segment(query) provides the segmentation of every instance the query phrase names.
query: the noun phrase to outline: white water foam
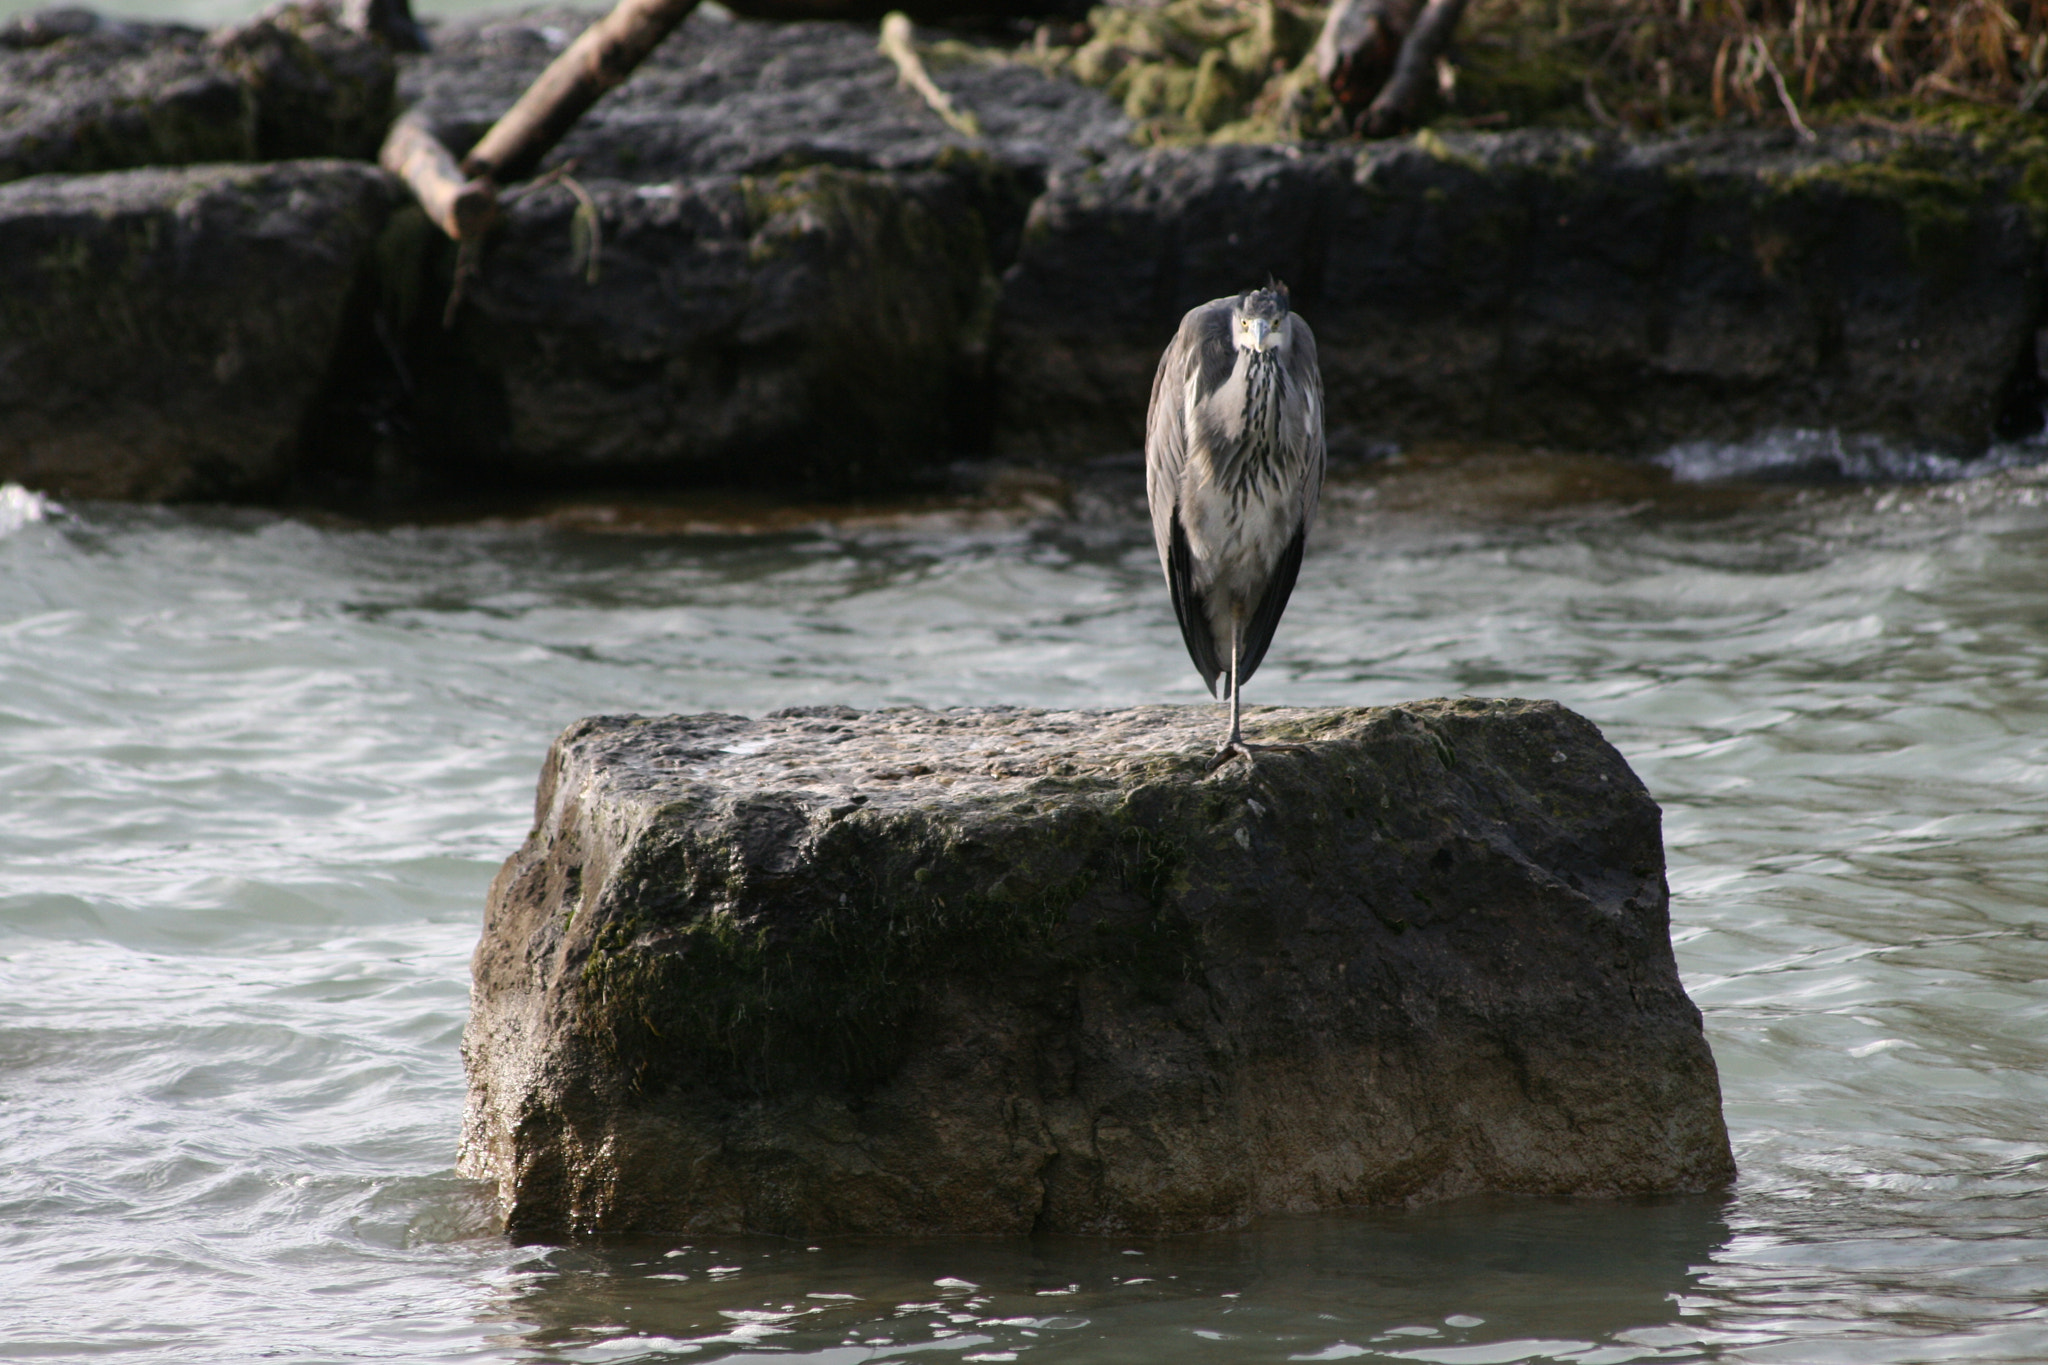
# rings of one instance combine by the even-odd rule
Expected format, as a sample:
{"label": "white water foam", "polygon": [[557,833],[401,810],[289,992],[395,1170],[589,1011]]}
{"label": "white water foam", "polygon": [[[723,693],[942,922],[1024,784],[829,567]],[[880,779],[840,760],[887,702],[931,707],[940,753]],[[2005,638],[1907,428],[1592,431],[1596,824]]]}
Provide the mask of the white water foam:
{"label": "white water foam", "polygon": [[27,525],[45,520],[52,514],[61,514],[64,509],[44,495],[13,483],[0,484],[0,536],[9,535]]}
{"label": "white water foam", "polygon": [[2038,435],[2018,441],[1997,443],[1979,455],[1966,457],[1897,445],[1881,437],[1843,433],[1834,429],[1789,428],[1767,432],[1744,442],[1693,441],[1678,443],[1651,460],[1670,471],[1679,482],[1696,483],[1742,480],[1843,480],[1857,482],[1949,482],[2048,462],[2048,437]]}

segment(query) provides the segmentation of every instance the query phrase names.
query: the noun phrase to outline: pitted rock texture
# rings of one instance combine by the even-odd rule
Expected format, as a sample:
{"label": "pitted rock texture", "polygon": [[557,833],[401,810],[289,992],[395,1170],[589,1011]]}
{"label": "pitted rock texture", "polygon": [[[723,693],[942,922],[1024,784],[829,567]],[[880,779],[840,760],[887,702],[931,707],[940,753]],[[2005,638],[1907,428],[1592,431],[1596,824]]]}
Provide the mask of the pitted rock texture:
{"label": "pitted rock texture", "polygon": [[544,766],[533,833],[495,881],[475,962],[462,1170],[495,1182],[514,1230],[838,1233],[1158,1233],[1233,1226],[1257,1215],[1493,1191],[1610,1195],[1719,1188],[1733,1177],[1713,1058],[1674,968],[1656,803],[1591,723],[1551,703],[1465,699],[1378,709],[1252,711],[1253,737],[1302,745],[1207,773],[1220,718],[1211,708],[1109,711],[804,709],[755,720],[727,715],[587,718],[564,731]]}
{"label": "pitted rock texture", "polygon": [[[1129,123],[1102,93],[988,53],[989,60],[948,62],[941,51],[927,54],[931,74],[958,107],[974,114],[986,136],[970,140],[947,126],[914,92],[903,87],[891,62],[879,53],[874,23],[749,21],[699,9],[627,81],[593,106],[544,165],[573,161],[581,175],[648,183],[706,174],[765,174],[817,164],[869,170],[916,170],[965,156],[986,159],[1041,183],[1052,166],[1093,161],[1124,147]],[[467,149],[601,9],[544,8],[452,17],[433,26],[434,51],[404,62],[400,93],[452,148]]]}

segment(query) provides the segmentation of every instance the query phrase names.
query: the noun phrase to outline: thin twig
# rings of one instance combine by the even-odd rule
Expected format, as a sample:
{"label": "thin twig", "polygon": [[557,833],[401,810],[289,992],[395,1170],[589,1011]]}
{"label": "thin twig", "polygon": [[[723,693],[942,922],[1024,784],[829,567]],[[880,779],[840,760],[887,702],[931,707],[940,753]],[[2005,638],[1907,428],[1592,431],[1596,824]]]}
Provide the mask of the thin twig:
{"label": "thin twig", "polygon": [[530,180],[503,191],[499,197],[501,204],[511,204],[560,183],[572,173],[578,163],[571,159]]}
{"label": "thin twig", "polygon": [[1777,94],[1793,125],[1802,139],[1809,142],[1817,141],[1817,135],[1805,124],[1791,95],[1782,74],[1770,53],[1766,42],[1761,34],[1751,36],[1758,55],[1773,81]]}
{"label": "thin twig", "polygon": [[[591,195],[577,180],[564,173],[559,181],[578,201],[578,215],[587,226],[588,238],[582,271],[587,285],[595,286],[599,281],[599,268],[602,239],[601,214]],[[572,254],[572,269],[575,269],[575,260]],[[575,238],[572,229],[572,246]]]}
{"label": "thin twig", "polygon": [[1589,112],[1598,124],[1607,128],[1619,128],[1619,122],[1606,110],[1595,89],[1592,70],[1588,69],[1583,80],[1583,101]]}
{"label": "thin twig", "polygon": [[911,20],[899,10],[885,16],[881,23],[878,50],[890,58],[897,68],[902,83],[917,92],[932,109],[954,130],[969,138],[980,138],[983,134],[972,112],[956,110],[947,94],[932,81],[914,47]]}
{"label": "thin twig", "polygon": [[1711,102],[1714,116],[1717,121],[1725,121],[1728,115],[1726,78],[1728,59],[1733,41],[1731,37],[1724,37],[1720,45],[1713,65],[1711,85]]}
{"label": "thin twig", "polygon": [[507,191],[501,197],[501,202],[509,204],[556,186],[567,189],[578,202],[578,214],[586,224],[589,235],[588,250],[579,254],[572,251],[572,270],[584,275],[587,284],[595,285],[598,281],[602,238],[601,213],[593,198],[572,173],[579,163],[572,159]]}

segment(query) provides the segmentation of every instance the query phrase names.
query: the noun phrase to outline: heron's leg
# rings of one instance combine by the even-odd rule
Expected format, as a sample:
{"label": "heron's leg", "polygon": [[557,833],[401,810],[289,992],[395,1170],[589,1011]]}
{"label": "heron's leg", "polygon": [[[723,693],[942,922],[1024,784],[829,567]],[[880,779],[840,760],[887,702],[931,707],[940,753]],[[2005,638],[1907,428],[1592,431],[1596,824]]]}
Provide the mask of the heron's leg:
{"label": "heron's leg", "polygon": [[1241,706],[1239,666],[1242,628],[1238,614],[1233,613],[1229,686],[1230,734],[1210,763],[1208,771],[1213,772],[1234,757],[1243,756],[1248,762],[1253,761],[1253,748],[1245,744],[1241,734]]}
{"label": "heron's leg", "polygon": [[1249,763],[1256,762],[1256,753],[1278,751],[1303,752],[1308,746],[1295,743],[1265,744],[1249,744],[1243,740],[1241,730],[1241,707],[1239,667],[1240,657],[1241,622],[1233,615],[1233,623],[1229,680],[1230,734],[1209,764],[1208,771],[1213,772],[1235,757],[1242,757]]}
{"label": "heron's leg", "polygon": [[1230,672],[1230,733],[1225,747],[1235,748],[1242,746],[1241,725],[1241,689],[1239,672],[1241,625],[1233,613],[1233,624]]}

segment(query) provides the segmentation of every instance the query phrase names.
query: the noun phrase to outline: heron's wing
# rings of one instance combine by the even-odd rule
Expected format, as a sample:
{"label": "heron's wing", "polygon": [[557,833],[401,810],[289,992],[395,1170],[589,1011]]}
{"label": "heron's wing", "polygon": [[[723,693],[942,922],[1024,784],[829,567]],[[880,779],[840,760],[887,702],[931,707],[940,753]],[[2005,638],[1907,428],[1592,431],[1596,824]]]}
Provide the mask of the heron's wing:
{"label": "heron's wing", "polygon": [[1212,695],[1216,693],[1217,681],[1225,669],[1213,634],[1206,596],[1194,587],[1193,560],[1185,529],[1176,507],[1170,514],[1169,538],[1166,571],[1174,608],[1189,655]]}
{"label": "heron's wing", "polygon": [[1145,449],[1148,497],[1157,553],[1170,578],[1170,528],[1187,464],[1190,437],[1187,392],[1190,379],[1195,382],[1199,396],[1206,397],[1228,378],[1233,360],[1228,326],[1233,299],[1224,298],[1199,306],[1186,314],[1156,369],[1147,417]]}
{"label": "heron's wing", "polygon": [[1147,494],[1157,551],[1170,588],[1173,605],[1190,657],[1213,695],[1222,669],[1205,598],[1195,585],[1194,566],[1185,530],[1179,519],[1179,502],[1188,456],[1189,384],[1193,382],[1198,397],[1205,397],[1227,378],[1233,361],[1228,329],[1232,300],[1225,298],[1198,307],[1187,314],[1156,370],[1147,420],[1146,445]]}
{"label": "heron's wing", "polygon": [[1240,686],[1253,675],[1267,651],[1296,582],[1303,556],[1307,528],[1305,521],[1296,531],[1275,565],[1260,598],[1244,628],[1238,679]]}

